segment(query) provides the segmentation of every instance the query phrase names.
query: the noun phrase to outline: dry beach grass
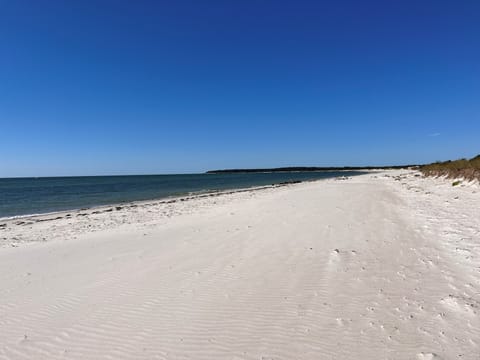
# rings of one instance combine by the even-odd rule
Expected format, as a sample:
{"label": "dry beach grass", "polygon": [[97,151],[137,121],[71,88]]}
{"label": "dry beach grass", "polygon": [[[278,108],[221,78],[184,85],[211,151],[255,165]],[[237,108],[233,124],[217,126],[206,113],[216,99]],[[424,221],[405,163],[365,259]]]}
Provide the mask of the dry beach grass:
{"label": "dry beach grass", "polygon": [[464,159],[452,161],[438,162],[432,164],[421,166],[420,169],[425,175],[430,176],[444,176],[453,179],[478,180],[480,181],[480,155],[468,160]]}

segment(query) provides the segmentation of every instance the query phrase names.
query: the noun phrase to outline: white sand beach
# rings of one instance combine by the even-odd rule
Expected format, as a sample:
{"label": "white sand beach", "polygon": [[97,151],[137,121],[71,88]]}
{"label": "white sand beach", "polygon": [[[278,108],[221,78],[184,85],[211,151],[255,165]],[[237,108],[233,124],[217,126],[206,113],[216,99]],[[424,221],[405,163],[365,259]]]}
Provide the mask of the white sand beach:
{"label": "white sand beach", "polygon": [[414,171],[375,172],[343,180],[334,179],[218,195],[101,208],[27,218],[0,221],[0,359],[247,359],[251,360],[334,359],[480,359],[480,185],[465,183],[453,187],[451,180],[424,178]]}

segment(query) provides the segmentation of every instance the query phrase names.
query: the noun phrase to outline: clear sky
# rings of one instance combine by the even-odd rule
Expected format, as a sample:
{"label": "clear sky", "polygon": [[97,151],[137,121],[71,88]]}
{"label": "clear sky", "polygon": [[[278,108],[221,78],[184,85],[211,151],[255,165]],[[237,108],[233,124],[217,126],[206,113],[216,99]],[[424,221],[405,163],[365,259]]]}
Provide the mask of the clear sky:
{"label": "clear sky", "polygon": [[0,176],[29,176],[198,172],[214,168],[295,166],[331,166],[418,163],[477,155],[480,151],[480,0],[443,0],[227,1],[118,1],[94,1],[0,0]]}

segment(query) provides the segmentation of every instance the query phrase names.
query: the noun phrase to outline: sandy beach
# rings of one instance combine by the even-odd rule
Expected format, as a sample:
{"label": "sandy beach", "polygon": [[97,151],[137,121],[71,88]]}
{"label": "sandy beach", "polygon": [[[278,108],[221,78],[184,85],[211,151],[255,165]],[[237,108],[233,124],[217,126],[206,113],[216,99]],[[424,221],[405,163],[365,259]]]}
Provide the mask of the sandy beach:
{"label": "sandy beach", "polygon": [[249,359],[253,360],[310,359],[480,359],[480,185],[466,182],[454,187],[451,180],[426,178],[414,171],[396,170],[340,179],[332,179],[245,191],[76,211],[44,216],[0,221],[0,359]]}

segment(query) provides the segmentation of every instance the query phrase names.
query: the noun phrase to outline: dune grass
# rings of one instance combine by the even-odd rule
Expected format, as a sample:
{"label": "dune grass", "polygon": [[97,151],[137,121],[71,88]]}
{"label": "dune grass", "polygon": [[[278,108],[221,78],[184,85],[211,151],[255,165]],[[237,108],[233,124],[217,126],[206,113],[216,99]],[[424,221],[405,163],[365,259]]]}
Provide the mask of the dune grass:
{"label": "dune grass", "polygon": [[458,179],[462,178],[468,180],[480,180],[480,155],[468,160],[466,159],[461,159],[453,161],[438,162],[426,165],[421,166],[420,170],[424,175],[429,176],[445,176],[454,179]]}

